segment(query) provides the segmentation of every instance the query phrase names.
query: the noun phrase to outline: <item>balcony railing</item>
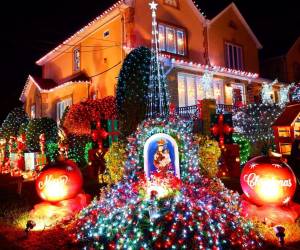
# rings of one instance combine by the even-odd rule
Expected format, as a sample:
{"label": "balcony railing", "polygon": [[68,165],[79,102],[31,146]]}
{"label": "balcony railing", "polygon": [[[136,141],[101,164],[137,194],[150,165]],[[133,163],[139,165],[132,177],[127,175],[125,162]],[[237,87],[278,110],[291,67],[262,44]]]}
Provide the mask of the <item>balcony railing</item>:
{"label": "balcony railing", "polygon": [[[194,106],[178,107],[176,109],[176,114],[182,117],[195,119],[198,115],[199,114],[198,107],[197,105],[192,105]],[[219,114],[223,113],[224,114],[233,113],[237,112],[239,108],[238,106],[222,104],[217,104],[216,109],[216,113]]]}
{"label": "balcony railing", "polygon": [[198,115],[198,109],[197,105],[192,105],[194,106],[178,107],[176,109],[176,114],[182,117],[189,118],[193,118],[193,119],[197,117]]}

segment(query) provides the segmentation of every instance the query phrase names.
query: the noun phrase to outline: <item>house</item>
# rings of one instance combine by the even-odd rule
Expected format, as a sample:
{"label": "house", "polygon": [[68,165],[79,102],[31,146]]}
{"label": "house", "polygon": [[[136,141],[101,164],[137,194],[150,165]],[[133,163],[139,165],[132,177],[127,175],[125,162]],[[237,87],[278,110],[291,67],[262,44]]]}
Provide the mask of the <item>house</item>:
{"label": "house", "polygon": [[[159,36],[160,59],[165,69],[171,97],[171,102],[182,109],[196,105],[198,100],[209,98],[215,99],[220,110],[230,110],[233,105],[241,105],[255,101],[260,96],[260,86],[265,82],[272,82],[259,77],[259,69],[258,50],[262,48],[261,44],[234,3],[231,4],[216,16],[209,20],[203,16],[192,0],[156,0],[159,5],[157,16]],[[147,0],[120,0],[115,4],[36,62],[42,69],[42,77],[29,76],[20,98],[24,103],[25,110],[32,117],[38,117],[47,116],[59,120],[67,106],[89,98],[101,98],[116,94],[117,79],[125,57],[131,50],[140,46],[151,47],[151,12]],[[274,93],[278,91],[279,85],[274,88]]]}
{"label": "house", "polygon": [[264,75],[268,77],[272,76],[277,78],[281,81],[292,83],[290,82],[300,82],[300,35],[297,40],[294,43],[287,51],[284,55],[282,55],[270,58],[266,60],[262,63],[262,71]]}
{"label": "house", "polygon": [[286,107],[284,111],[277,119],[274,123],[272,127],[274,131],[275,141],[276,146],[278,152],[286,156],[291,154],[292,146],[294,142],[296,139],[300,139],[300,103],[296,103],[290,105]]}

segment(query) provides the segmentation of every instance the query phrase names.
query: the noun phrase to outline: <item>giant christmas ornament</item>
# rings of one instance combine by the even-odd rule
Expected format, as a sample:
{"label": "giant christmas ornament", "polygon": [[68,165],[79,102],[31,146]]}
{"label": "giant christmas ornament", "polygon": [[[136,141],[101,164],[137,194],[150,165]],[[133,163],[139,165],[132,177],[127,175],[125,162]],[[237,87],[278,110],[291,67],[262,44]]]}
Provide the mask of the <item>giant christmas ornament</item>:
{"label": "giant christmas ornament", "polygon": [[81,173],[79,169],[75,163],[71,161],[62,161],[57,163],[48,165],[44,168],[39,176],[36,181],[36,189],[38,194],[43,200],[51,202],[56,202],[64,200],[73,198],[80,193],[82,189],[83,181]]}
{"label": "giant christmas ornament", "polygon": [[284,205],[288,203],[292,198],[295,192],[296,188],[296,178],[291,168],[284,162],[280,158],[260,156],[253,159],[246,164],[241,174],[240,180],[242,188],[244,193],[250,201],[257,205]]}

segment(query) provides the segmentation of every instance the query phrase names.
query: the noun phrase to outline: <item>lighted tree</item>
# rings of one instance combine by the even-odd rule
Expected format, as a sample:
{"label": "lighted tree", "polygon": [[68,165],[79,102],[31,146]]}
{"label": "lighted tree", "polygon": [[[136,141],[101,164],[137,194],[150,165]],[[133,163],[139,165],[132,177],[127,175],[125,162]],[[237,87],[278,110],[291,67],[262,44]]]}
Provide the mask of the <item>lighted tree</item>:
{"label": "lighted tree", "polygon": [[58,139],[58,131],[57,124],[53,119],[46,117],[41,118],[31,119],[27,127],[26,136],[26,140],[28,149],[32,152],[39,152],[40,150],[40,143],[39,145],[40,140],[39,137],[41,134],[45,134],[46,140],[46,144],[51,143],[56,143]]}
{"label": "lighted tree", "polygon": [[218,163],[218,161],[221,155],[221,150],[217,141],[204,136],[198,136],[197,140],[199,144],[199,152],[198,152],[200,163],[200,169],[202,174],[211,178],[216,177],[217,174],[219,170]]}
{"label": "lighted tree", "polygon": [[139,123],[145,118],[146,110],[146,101],[149,82],[150,76],[150,69],[151,51],[143,46],[132,51],[125,59],[121,70],[119,75],[117,89],[117,107],[118,117],[120,124],[120,129],[123,136],[126,137],[132,133],[136,128]]}
{"label": "lighted tree", "polygon": [[108,184],[115,184],[121,180],[123,178],[125,165],[126,158],[125,149],[126,147],[124,143],[120,142],[113,142],[107,153],[105,154],[106,168],[106,173],[108,176],[107,180]]}
{"label": "lighted tree", "polygon": [[245,136],[249,140],[253,143],[258,142],[262,142],[271,143],[273,139],[273,134],[272,123],[276,120],[283,110],[278,104],[272,104],[264,102],[266,103],[254,104],[250,104],[242,108],[237,112],[233,116],[233,122],[235,131]]}
{"label": "lighted tree", "polygon": [[19,130],[21,126],[27,126],[22,124],[28,124],[29,120],[29,118],[23,108],[15,108],[8,114],[6,118],[2,124],[2,130],[3,138],[4,136],[7,140],[10,136],[14,136],[17,137],[19,133]]}

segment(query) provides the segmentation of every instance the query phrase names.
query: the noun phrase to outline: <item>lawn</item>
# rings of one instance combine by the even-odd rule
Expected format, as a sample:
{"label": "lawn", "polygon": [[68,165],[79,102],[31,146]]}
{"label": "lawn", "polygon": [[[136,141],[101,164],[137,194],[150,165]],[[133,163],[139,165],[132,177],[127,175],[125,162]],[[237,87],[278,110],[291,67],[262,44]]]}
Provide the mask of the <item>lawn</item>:
{"label": "lawn", "polygon": [[[31,231],[27,236],[25,230],[29,215],[29,211],[40,201],[35,191],[34,182],[28,183],[23,187],[22,195],[20,197],[16,192],[16,185],[0,185],[0,249],[28,249],[32,250],[39,249],[79,249],[82,247],[72,243],[68,235],[68,223],[66,222],[58,225],[50,229],[45,228],[43,231]],[[286,241],[287,245],[284,249],[300,249],[300,220],[298,224],[290,225],[284,225],[286,228]],[[272,229],[261,223],[258,224],[261,231],[270,242],[266,249],[274,249],[278,248],[277,239]],[[225,185],[230,188],[241,192],[239,180],[229,179],[223,179]],[[90,183],[85,189],[89,193],[94,196],[99,193],[99,186]],[[300,193],[298,188],[295,198],[296,201],[300,202]]]}

